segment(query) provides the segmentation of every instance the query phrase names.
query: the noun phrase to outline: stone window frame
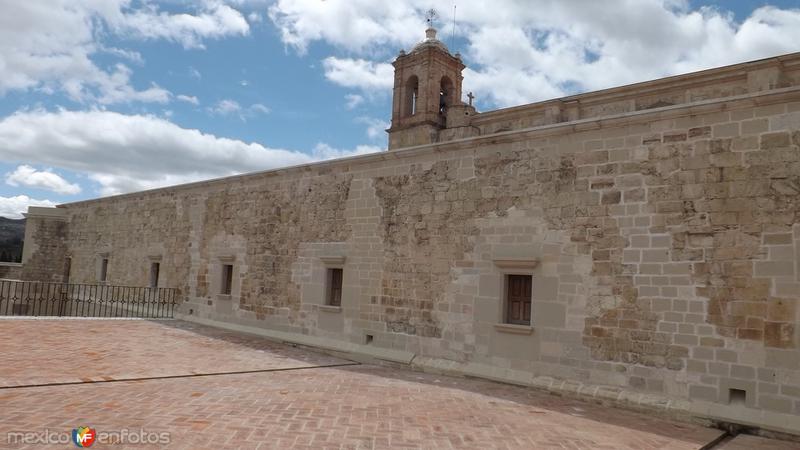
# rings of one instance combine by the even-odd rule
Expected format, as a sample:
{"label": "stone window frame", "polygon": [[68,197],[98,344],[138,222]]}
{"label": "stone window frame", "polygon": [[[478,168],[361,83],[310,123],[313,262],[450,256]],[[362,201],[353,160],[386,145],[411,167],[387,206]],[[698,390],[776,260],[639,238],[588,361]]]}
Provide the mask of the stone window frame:
{"label": "stone window frame", "polygon": [[[326,279],[327,286],[326,291],[326,305],[332,306],[341,307],[342,290],[343,282],[343,268],[328,267],[326,270],[327,274]],[[336,282],[338,282],[338,286],[335,286]]]}
{"label": "stone window frame", "polygon": [[62,270],[62,283],[69,284],[70,279],[72,270],[72,259],[73,259],[71,254],[65,255],[64,264]]}
{"label": "stone window frame", "polygon": [[102,252],[97,254],[96,273],[96,279],[99,284],[108,284],[108,267],[110,263],[110,252]]}
{"label": "stone window frame", "polygon": [[[513,334],[528,335],[532,334],[534,326],[533,307],[533,290],[535,281],[536,271],[540,264],[539,259],[499,258],[492,260],[495,267],[501,275],[501,285],[500,290],[501,294],[498,311],[499,319],[494,325],[495,331]],[[507,285],[508,275],[526,275],[531,277],[531,316],[529,325],[513,324],[507,322],[508,313],[508,287]]]}
{"label": "stone window frame", "polygon": [[[319,258],[322,262],[324,266],[325,278],[323,293],[324,297],[318,308],[322,311],[336,313],[342,312],[342,304],[344,301],[344,292],[345,266],[346,256],[323,256]],[[330,304],[331,292],[331,269],[338,269],[342,270],[342,292],[339,306]]]}
{"label": "stone window frame", "polygon": [[[158,254],[154,254],[152,255],[148,255],[148,260],[150,264],[149,271],[148,288],[158,288],[161,280],[162,280],[162,271],[161,269],[162,255]],[[155,281],[153,276],[154,274],[154,267],[157,267],[155,274]]]}
{"label": "stone window frame", "polygon": [[[504,304],[504,311],[503,318],[505,323],[509,324],[531,326],[531,312],[533,300],[532,296],[533,274],[508,273],[504,275],[505,281]],[[513,282],[517,280],[522,281],[524,286],[525,290],[529,291],[527,295],[521,295],[523,305],[520,318],[515,319],[512,309],[512,296],[511,291]],[[528,309],[527,322],[525,319],[524,309]]]}
{"label": "stone window frame", "polygon": [[[217,279],[215,283],[217,292],[217,299],[229,300],[232,299],[235,285],[236,285],[236,257],[231,255],[217,257]],[[226,267],[230,267],[230,273],[226,273]],[[229,284],[225,282],[229,280]]]}

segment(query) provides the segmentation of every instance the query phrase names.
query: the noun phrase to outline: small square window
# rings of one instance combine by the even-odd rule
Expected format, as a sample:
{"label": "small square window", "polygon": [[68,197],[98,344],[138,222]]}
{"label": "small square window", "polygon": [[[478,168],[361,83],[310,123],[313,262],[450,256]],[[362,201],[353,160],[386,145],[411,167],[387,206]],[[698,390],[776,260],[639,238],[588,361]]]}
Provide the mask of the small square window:
{"label": "small square window", "polygon": [[531,319],[532,275],[514,275],[510,274],[506,276],[505,302],[506,318],[506,323],[521,325],[531,325]]}
{"label": "small square window", "polygon": [[150,278],[149,285],[152,289],[158,287],[159,278],[160,270],[160,262],[151,262],[150,271]]}
{"label": "small square window", "polygon": [[746,390],[743,390],[731,388],[729,390],[729,404],[739,404],[743,405],[746,404],[747,393]]}
{"label": "small square window", "polygon": [[100,282],[104,282],[107,281],[109,259],[107,258],[103,258],[101,262],[100,271],[99,277],[98,277]]}
{"label": "small square window", "polygon": [[327,304],[331,306],[341,306],[343,274],[343,269],[339,268],[329,268],[327,271]]}
{"label": "small square window", "polygon": [[222,267],[221,282],[221,286],[220,293],[224,295],[231,295],[232,290],[233,270],[233,265],[229,264],[223,264]]}

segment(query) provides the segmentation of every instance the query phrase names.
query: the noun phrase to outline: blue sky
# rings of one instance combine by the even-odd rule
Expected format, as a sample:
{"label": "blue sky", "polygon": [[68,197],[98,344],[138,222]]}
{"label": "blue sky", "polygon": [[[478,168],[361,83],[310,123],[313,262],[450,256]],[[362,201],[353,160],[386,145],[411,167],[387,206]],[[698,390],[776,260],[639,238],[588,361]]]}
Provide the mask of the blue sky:
{"label": "blue sky", "polygon": [[0,31],[0,216],[16,217],[31,204],[47,205],[385,149],[391,99],[391,62],[401,47],[407,49],[424,36],[424,11],[433,5],[440,13],[440,38],[465,57],[465,91],[475,91],[479,110],[488,110],[800,50],[800,5],[794,1],[723,1],[639,0],[596,2],[586,0],[537,2],[537,8],[522,0],[459,1],[453,41],[452,1],[292,0],[175,1],[107,0],[30,0],[5,5]]}

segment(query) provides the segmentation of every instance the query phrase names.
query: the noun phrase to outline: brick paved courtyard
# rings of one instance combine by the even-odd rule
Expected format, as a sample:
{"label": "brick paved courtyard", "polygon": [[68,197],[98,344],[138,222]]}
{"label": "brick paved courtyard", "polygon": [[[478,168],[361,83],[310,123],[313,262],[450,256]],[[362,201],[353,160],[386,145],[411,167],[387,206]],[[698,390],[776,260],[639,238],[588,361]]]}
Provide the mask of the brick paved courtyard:
{"label": "brick paved courtyard", "polygon": [[[561,398],[528,389],[479,380],[447,377],[356,363],[260,339],[178,321],[69,320],[0,320],[0,340],[4,347],[0,355],[0,429],[4,432],[64,433],[79,425],[89,425],[99,432],[130,430],[169,434],[170,448],[481,448],[634,449],[697,449],[721,435],[719,431]],[[735,447],[738,438],[727,443],[731,449],[767,445],[776,450],[797,448],[784,442],[771,442],[743,436],[746,447]],[[0,448],[40,448],[9,443],[5,434],[0,439]]]}

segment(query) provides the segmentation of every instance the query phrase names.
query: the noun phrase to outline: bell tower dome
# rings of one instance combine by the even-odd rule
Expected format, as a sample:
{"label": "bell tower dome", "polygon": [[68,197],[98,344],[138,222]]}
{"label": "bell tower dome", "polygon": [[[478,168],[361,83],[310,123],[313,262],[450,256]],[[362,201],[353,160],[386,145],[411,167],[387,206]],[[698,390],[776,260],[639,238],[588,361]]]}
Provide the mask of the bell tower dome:
{"label": "bell tower dome", "polygon": [[450,107],[461,104],[462,71],[465,67],[459,55],[451,55],[445,44],[436,38],[436,30],[431,26],[426,31],[426,39],[419,43],[408,53],[402,51],[393,63],[395,70],[391,127],[387,131],[389,135],[389,150],[437,142],[439,138],[439,131],[447,127],[447,112]]}

